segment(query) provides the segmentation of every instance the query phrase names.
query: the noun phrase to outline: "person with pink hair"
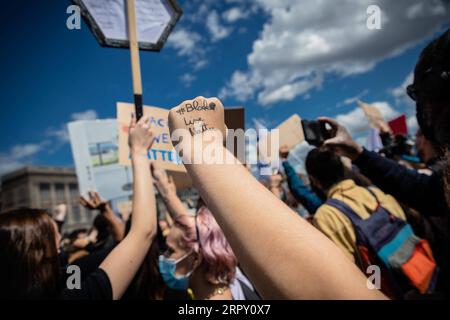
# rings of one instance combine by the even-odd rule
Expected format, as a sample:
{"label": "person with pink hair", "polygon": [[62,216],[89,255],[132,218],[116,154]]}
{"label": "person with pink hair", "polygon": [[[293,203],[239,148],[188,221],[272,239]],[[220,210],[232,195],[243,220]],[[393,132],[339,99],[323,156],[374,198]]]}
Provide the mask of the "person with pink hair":
{"label": "person with pink hair", "polygon": [[160,272],[167,286],[175,290],[188,290],[192,299],[204,299],[237,300],[260,299],[254,290],[252,285],[237,267],[237,259],[215,218],[206,206],[202,206],[200,201],[199,209],[196,214],[190,213],[176,193],[176,187],[173,181],[164,170],[157,168],[155,163],[151,163],[151,169],[155,184],[159,193],[173,217],[173,221],[166,239],[167,250],[159,259]]}
{"label": "person with pink hair", "polygon": [[232,295],[230,289],[230,284],[235,275],[237,263],[235,256],[223,233],[207,207],[201,207],[196,216],[190,215],[179,215],[175,217],[173,226],[165,241],[168,249],[165,254],[160,256],[160,272],[165,282],[170,288],[182,290],[190,288],[191,297],[197,299],[209,299],[232,300]]}

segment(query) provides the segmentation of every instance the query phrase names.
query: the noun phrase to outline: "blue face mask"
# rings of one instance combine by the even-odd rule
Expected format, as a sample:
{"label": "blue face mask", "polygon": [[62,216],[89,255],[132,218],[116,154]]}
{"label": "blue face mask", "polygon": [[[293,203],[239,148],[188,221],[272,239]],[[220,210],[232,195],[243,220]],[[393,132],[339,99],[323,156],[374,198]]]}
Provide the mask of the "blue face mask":
{"label": "blue face mask", "polygon": [[159,269],[162,277],[166,285],[170,288],[176,290],[187,290],[189,285],[189,277],[193,271],[192,271],[185,275],[179,276],[175,275],[176,267],[177,263],[178,263],[190,255],[193,252],[191,252],[176,260],[167,258],[161,254],[159,257]]}

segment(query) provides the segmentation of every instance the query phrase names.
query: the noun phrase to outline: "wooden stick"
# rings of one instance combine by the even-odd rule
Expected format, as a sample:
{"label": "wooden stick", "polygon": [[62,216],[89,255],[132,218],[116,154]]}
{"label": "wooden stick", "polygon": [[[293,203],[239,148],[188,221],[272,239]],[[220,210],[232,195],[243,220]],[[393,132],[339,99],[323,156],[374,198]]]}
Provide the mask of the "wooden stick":
{"label": "wooden stick", "polygon": [[133,88],[135,105],[136,119],[139,120],[143,114],[142,83],[140,66],[139,49],[137,34],[136,14],[135,7],[135,0],[127,0],[127,10],[128,32],[129,37],[130,49],[132,72]]}

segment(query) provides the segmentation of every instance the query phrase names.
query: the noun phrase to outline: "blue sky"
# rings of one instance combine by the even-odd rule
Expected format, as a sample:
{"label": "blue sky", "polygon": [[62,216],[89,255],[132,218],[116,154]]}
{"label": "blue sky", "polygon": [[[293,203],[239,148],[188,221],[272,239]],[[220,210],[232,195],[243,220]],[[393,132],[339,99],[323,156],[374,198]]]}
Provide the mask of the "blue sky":
{"label": "blue sky", "polygon": [[[226,106],[245,105],[247,126],[253,126],[256,121],[273,128],[295,112],[308,119],[323,115],[335,117],[350,126],[355,137],[362,139],[366,124],[355,104],[356,97],[378,106],[388,120],[398,114],[407,113],[413,129],[413,106],[401,93],[420,51],[428,41],[448,27],[449,2],[416,0],[385,1],[355,1],[269,0],[241,1],[179,0],[185,13],[161,53],[141,52],[141,63],[145,104],[169,108],[184,100],[198,95],[222,97]],[[4,3],[0,15],[2,47],[0,54],[0,120],[0,175],[26,164],[72,166],[73,161],[65,123],[77,119],[114,118],[116,101],[132,102],[132,84],[128,49],[101,48],[83,21],[81,30],[67,30],[66,25],[68,0],[44,0],[36,1],[15,0]],[[376,2],[381,9],[382,30],[369,30],[366,25],[367,6]]]}

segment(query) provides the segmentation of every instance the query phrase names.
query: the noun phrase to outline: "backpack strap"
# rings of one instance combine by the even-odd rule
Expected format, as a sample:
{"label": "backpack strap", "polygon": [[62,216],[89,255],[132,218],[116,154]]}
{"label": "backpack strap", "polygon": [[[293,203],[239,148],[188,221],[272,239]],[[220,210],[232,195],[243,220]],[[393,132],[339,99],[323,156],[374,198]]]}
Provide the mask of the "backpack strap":
{"label": "backpack strap", "polygon": [[331,206],[338,210],[342,213],[348,218],[349,218],[353,225],[355,226],[359,225],[360,221],[363,220],[359,215],[355,213],[355,212],[352,208],[342,201],[335,199],[331,198],[326,201],[326,204]]}
{"label": "backpack strap", "polygon": [[355,212],[351,207],[342,201],[332,198],[327,200],[326,204],[331,206],[338,210],[348,218],[349,218],[355,230],[356,238],[357,239],[356,244],[357,249],[355,259],[356,257],[358,267],[364,272],[366,272],[365,268],[367,267],[367,263],[368,259],[364,259],[360,252],[361,248],[359,248],[359,243],[364,244],[368,242],[364,235],[358,231],[359,227],[363,223],[363,219],[357,214]]}
{"label": "backpack strap", "polygon": [[365,189],[373,196],[377,203],[377,208],[373,211],[375,211],[380,207],[382,206],[381,203],[373,190],[374,190],[375,187],[374,186],[370,186]]}
{"label": "backpack strap", "polygon": [[370,186],[365,189],[373,196],[377,203],[377,207],[376,208],[372,213],[375,213],[379,208],[383,208],[391,217],[391,219],[399,219],[399,218],[392,214],[389,210],[385,208],[379,200],[374,191],[376,188],[375,186]]}
{"label": "backpack strap", "polygon": [[254,291],[249,287],[242,281],[240,279],[236,279],[240,285],[244,294],[246,300],[262,300],[258,293]]}

